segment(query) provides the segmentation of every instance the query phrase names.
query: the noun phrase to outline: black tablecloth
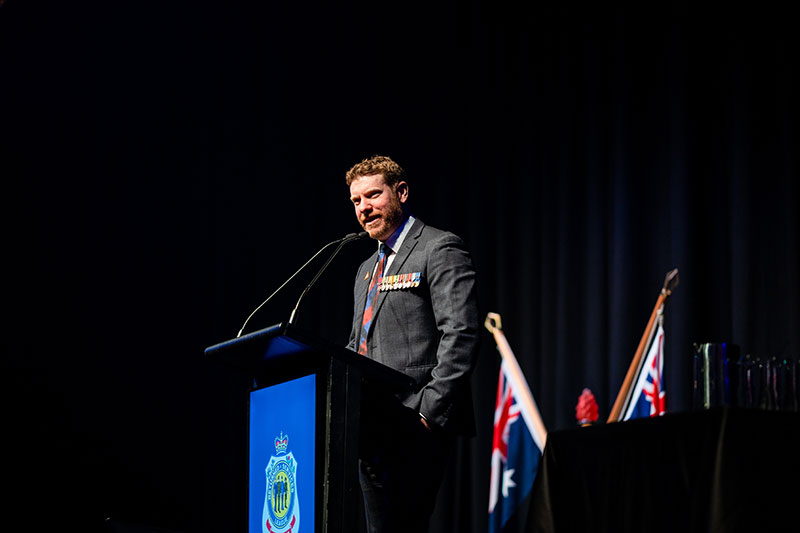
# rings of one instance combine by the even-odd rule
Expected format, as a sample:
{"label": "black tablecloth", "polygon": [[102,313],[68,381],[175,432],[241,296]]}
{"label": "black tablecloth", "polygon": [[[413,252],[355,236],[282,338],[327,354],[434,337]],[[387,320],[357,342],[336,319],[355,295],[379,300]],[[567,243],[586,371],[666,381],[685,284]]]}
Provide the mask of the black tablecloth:
{"label": "black tablecloth", "polygon": [[639,532],[662,531],[690,532],[769,531],[800,531],[800,414],[724,408],[553,432],[549,433],[543,460],[533,488],[527,530],[537,532]]}

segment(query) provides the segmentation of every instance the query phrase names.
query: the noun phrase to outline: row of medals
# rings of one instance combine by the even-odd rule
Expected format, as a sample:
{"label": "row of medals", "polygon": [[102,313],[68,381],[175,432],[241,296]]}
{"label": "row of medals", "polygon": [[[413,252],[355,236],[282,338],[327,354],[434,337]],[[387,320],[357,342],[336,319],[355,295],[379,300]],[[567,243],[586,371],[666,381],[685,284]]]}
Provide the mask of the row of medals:
{"label": "row of medals", "polygon": [[388,291],[419,287],[421,279],[421,272],[413,272],[415,273],[402,274],[382,277],[379,284],[379,291]]}

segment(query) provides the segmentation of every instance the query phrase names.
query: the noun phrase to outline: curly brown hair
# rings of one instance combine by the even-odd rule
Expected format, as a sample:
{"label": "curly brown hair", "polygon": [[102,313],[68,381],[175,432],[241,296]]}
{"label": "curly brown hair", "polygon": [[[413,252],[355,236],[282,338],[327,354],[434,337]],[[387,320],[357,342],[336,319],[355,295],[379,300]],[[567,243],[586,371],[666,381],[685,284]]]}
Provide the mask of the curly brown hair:
{"label": "curly brown hair", "polygon": [[390,158],[386,156],[375,155],[362,161],[351,168],[346,175],[346,182],[349,187],[354,180],[360,177],[378,174],[382,174],[386,184],[392,187],[401,181],[406,181],[406,176],[405,171],[394,161]]}

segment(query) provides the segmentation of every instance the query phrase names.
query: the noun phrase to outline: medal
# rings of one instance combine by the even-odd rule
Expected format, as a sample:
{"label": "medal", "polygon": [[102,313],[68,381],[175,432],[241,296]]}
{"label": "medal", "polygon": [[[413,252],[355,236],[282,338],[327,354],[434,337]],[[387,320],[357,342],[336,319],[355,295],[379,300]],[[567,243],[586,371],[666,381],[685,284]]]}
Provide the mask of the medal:
{"label": "medal", "polygon": [[378,290],[382,292],[389,291],[402,290],[420,287],[422,277],[420,272],[413,272],[382,277],[378,282]]}

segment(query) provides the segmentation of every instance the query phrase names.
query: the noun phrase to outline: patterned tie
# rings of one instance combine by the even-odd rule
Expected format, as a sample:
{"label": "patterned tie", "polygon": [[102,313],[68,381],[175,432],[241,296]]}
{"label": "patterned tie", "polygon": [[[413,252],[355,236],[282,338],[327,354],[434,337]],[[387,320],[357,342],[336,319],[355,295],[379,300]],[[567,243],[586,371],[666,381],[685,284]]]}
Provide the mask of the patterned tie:
{"label": "patterned tie", "polygon": [[382,243],[379,249],[377,265],[369,287],[363,318],[358,353],[362,355],[367,355],[367,336],[372,322],[374,306],[378,291],[378,283],[383,275],[387,256],[386,249],[386,245]]}

